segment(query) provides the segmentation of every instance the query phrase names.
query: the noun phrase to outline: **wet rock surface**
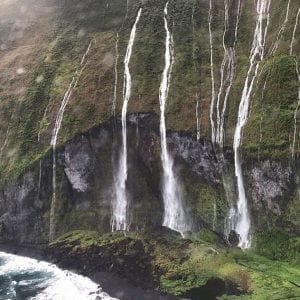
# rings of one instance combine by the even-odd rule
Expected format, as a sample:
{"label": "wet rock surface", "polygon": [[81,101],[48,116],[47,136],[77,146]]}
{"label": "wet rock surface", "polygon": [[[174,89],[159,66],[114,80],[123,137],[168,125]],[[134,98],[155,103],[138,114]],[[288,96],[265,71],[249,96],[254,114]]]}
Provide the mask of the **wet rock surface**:
{"label": "wet rock surface", "polygon": [[292,170],[290,166],[285,166],[279,162],[266,160],[259,163],[255,163],[251,169],[249,175],[249,193],[254,205],[256,209],[263,207],[271,211],[276,215],[281,215],[282,211],[281,207],[284,206],[285,199],[289,193],[290,188],[292,183]]}
{"label": "wet rock surface", "polygon": [[[57,192],[58,204],[55,214],[59,235],[72,230],[96,230],[103,233],[110,231],[112,201],[114,201],[114,175],[118,161],[121,138],[121,124],[119,119],[112,119],[106,123],[92,128],[88,132],[76,135],[73,139],[57,149]],[[211,143],[205,140],[197,141],[195,137],[187,132],[171,132],[167,134],[168,140],[168,148],[175,160],[174,170],[181,180],[187,207],[193,219],[193,230],[197,231],[201,228],[212,228],[213,209],[212,202],[217,203],[216,231],[222,236],[225,219],[231,202],[235,200],[234,174],[230,171],[224,174],[224,166],[230,170],[232,161],[232,151],[225,149],[223,157],[216,153]],[[159,117],[151,113],[128,114],[128,180],[127,185],[129,204],[128,215],[131,231],[150,230],[162,224],[163,212],[163,203],[161,187],[162,176],[160,150]],[[2,241],[13,241],[21,244],[25,242],[40,244],[48,242],[49,226],[49,218],[52,195],[52,155],[51,150],[44,158],[31,166],[14,182],[2,187],[0,194],[0,236]],[[267,211],[272,215],[282,217],[281,224],[286,223],[284,211],[293,187],[294,174],[292,168],[278,161],[267,160],[248,164],[244,171],[249,203],[254,212]],[[254,214],[253,221],[259,227],[266,219],[255,218]],[[229,188],[230,199],[224,196]]]}

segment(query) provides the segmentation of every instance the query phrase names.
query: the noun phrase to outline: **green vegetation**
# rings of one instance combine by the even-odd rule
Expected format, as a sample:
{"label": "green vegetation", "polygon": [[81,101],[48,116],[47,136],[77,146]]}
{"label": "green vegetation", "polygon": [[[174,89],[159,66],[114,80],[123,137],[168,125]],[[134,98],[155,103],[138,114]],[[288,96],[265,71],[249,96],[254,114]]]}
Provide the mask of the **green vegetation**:
{"label": "green vegetation", "polygon": [[289,237],[285,232],[277,230],[272,230],[270,231],[257,234],[256,239],[256,243],[257,253],[268,258],[272,260],[283,260],[300,265],[300,237]]}
{"label": "green vegetation", "polygon": [[[299,263],[293,260],[289,262],[277,260],[284,258],[283,251],[288,251],[291,257],[299,251],[299,240],[294,248],[282,248],[282,257],[276,256],[276,260],[270,255],[274,246],[268,236],[277,235],[281,243],[287,242],[280,233],[271,233],[258,237],[256,248],[251,251],[243,252],[237,249],[228,249],[212,244],[200,239],[183,239],[175,236],[152,233],[147,234],[129,233],[125,235],[118,233],[102,235],[91,231],[76,231],[65,234],[52,243],[49,248],[61,248],[68,249],[76,258],[76,253],[89,253],[90,249],[98,248],[99,254],[107,249],[113,248],[119,260],[126,264],[126,258],[137,251],[147,254],[144,263],[150,259],[151,268],[147,269],[151,274],[160,290],[180,296],[185,295],[189,290],[205,286],[208,281],[217,278],[235,287],[231,292],[239,296],[224,295],[219,299],[247,299],[251,300],[284,299],[300,296],[299,285],[300,272]],[[138,241],[142,242],[142,249]],[[208,235],[203,232],[203,236]],[[118,249],[118,245],[123,248]]]}
{"label": "green vegetation", "polygon": [[245,152],[248,156],[253,157],[280,159],[288,157],[290,149],[291,137],[293,135],[294,125],[293,119],[298,97],[297,91],[298,83],[294,58],[283,55],[267,60],[261,67],[261,74],[253,97],[253,101],[251,113],[245,132],[244,144]]}

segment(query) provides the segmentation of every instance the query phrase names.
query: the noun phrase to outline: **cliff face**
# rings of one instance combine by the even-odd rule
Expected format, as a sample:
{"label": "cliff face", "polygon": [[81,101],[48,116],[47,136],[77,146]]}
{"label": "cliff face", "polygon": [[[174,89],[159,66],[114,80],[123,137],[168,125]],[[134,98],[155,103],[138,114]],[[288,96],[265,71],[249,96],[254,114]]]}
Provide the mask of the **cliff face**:
{"label": "cliff face", "polygon": [[[111,227],[112,201],[115,197],[114,179],[121,147],[121,114],[123,99],[124,58],[129,37],[138,9],[142,8],[130,63],[132,87],[127,116],[128,164],[127,190],[129,202],[128,216],[131,230],[145,230],[161,225],[163,217],[162,182],[159,123],[159,89],[164,63],[165,32],[164,27],[164,13],[165,1],[81,1],[42,1],[26,0],[22,5],[13,0],[2,3],[0,15],[0,97],[1,181],[0,206],[1,238],[20,243],[48,243],[53,191],[53,159],[50,141],[60,107],[74,75],[78,81],[69,95],[58,136],[56,189],[57,203],[54,215],[57,236],[75,229],[109,232]],[[174,62],[166,111],[168,149],[175,160],[175,171],[180,183],[186,208],[193,221],[193,232],[207,227],[223,235],[229,208],[236,202],[237,192],[234,164],[233,141],[243,89],[249,68],[252,43],[257,16],[254,1],[224,1],[194,1],[178,0],[169,2],[167,15],[174,41]],[[243,162],[242,167],[253,232],[263,229],[284,228],[288,233],[299,234],[299,174],[297,170],[299,149],[298,110],[298,67],[300,51],[298,1],[271,0],[269,15],[263,15],[263,24],[267,26],[264,54],[257,70],[250,98],[251,106],[243,133],[243,142],[239,151]],[[220,119],[224,119],[224,149],[213,140],[212,127],[218,127]]]}
{"label": "cliff face", "polygon": [[[56,235],[59,236],[72,230],[95,230],[102,233],[111,232],[112,201],[115,197],[113,174],[117,167],[121,138],[121,126],[120,121],[112,119],[91,129],[87,133],[79,134],[57,150],[57,178],[56,193],[59,200],[55,212]],[[198,141],[188,133],[179,133],[170,131],[168,135],[168,144],[175,159],[176,171],[181,183],[186,206],[193,221],[193,231],[197,232],[203,229],[213,230],[223,236],[227,213],[236,197],[235,177],[232,168],[232,151],[226,150],[226,158],[220,161],[211,144],[203,139]],[[163,217],[162,180],[162,173],[160,161],[160,143],[158,118],[155,114],[141,113],[127,115],[129,144],[128,163],[128,187],[127,196],[129,200],[128,217],[131,231],[155,231],[161,226]],[[17,180],[2,188],[0,201],[1,205],[1,238],[12,242],[25,243],[47,243],[49,238],[50,211],[53,193],[52,176],[52,156],[50,152],[44,158],[28,167]],[[287,232],[298,235],[299,230],[297,206],[298,194],[295,174],[291,167],[279,161],[263,160],[265,161],[253,161],[245,169],[245,176],[247,184],[247,193],[251,214],[253,232],[284,227]]]}

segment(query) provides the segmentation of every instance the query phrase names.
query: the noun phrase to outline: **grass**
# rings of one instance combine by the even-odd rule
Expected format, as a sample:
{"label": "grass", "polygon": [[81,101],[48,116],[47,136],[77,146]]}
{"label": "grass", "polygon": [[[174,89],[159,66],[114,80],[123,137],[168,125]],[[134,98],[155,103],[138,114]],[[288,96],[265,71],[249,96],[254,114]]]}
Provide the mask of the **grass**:
{"label": "grass", "polygon": [[[119,233],[101,235],[93,231],[73,231],[62,236],[52,243],[49,247],[65,247],[74,254],[76,251],[88,253],[89,249],[97,247],[104,249],[111,246],[118,255],[124,255],[118,249],[118,244],[123,247],[126,245],[125,253],[135,253],[135,247],[140,244],[133,241],[142,241],[144,252],[150,260],[152,276],[157,278],[157,283],[161,291],[167,292],[175,295],[182,296],[191,289],[203,286],[214,277],[236,286],[238,296],[223,295],[218,299],[244,299],[251,300],[283,299],[300,296],[299,283],[300,273],[299,262],[279,260],[271,259],[262,255],[259,242],[253,250],[243,252],[238,249],[228,249],[200,239],[188,239],[184,240],[179,237],[149,233],[142,234],[136,233],[130,233],[126,235]],[[271,249],[270,245],[263,244]]]}

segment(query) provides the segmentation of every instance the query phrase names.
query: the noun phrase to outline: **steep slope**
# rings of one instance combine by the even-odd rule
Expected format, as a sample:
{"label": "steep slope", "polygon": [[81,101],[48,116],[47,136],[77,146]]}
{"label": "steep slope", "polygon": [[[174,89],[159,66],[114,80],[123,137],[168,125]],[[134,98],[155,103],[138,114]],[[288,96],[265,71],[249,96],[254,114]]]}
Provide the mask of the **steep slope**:
{"label": "steep slope", "polygon": [[[139,232],[155,230],[164,223],[166,198],[163,182],[172,179],[172,198],[183,201],[176,206],[184,208],[172,220],[185,220],[186,225],[169,226],[176,230],[197,233],[212,231],[225,243],[236,244],[234,231],[246,238],[239,245],[245,248],[259,244],[256,239],[262,232],[271,235],[278,229],[283,230],[287,238],[298,236],[300,231],[299,145],[300,141],[299,110],[300,92],[300,9],[298,0],[245,1],[235,0],[170,0],[166,9],[166,1],[87,0],[83,2],[78,0],[24,0],[21,6],[17,0],[1,1],[0,22],[0,170],[1,174],[0,209],[0,240],[18,243],[44,244],[72,230],[95,230],[100,233],[110,232],[112,228]],[[126,199],[126,218],[116,219],[114,212],[120,182],[122,183],[122,199]],[[126,162],[126,175],[122,181],[116,179],[120,164]],[[241,229],[241,206],[247,219],[246,234]],[[130,78],[130,95],[127,84]]]}

